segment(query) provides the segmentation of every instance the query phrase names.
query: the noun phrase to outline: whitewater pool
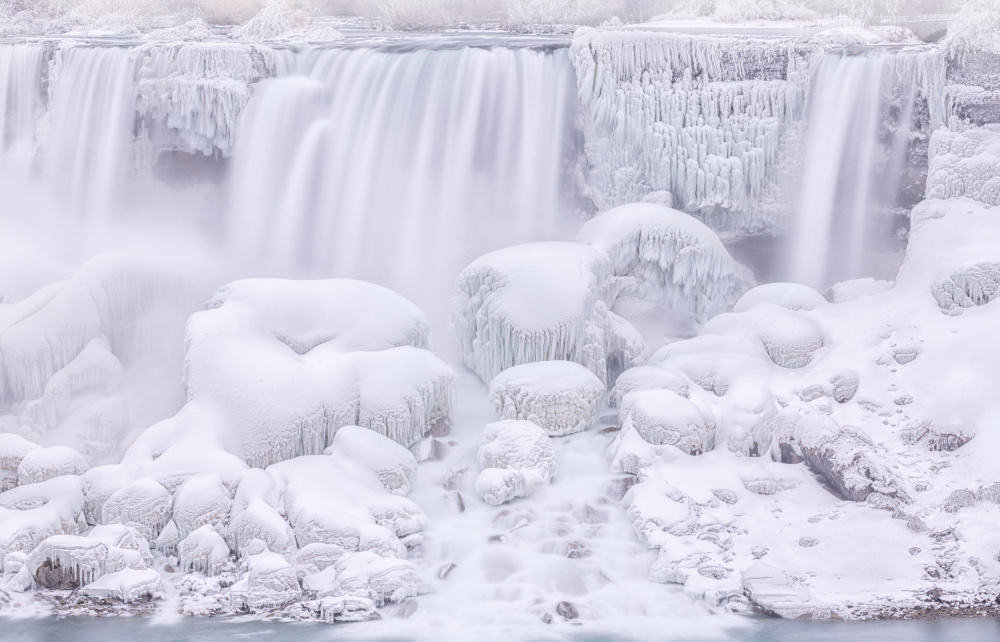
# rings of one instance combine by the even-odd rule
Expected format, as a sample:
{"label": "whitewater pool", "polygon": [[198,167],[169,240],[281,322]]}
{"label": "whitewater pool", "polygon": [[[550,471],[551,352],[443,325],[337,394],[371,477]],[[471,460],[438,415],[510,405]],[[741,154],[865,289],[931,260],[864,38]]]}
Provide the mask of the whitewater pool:
{"label": "whitewater pool", "polygon": [[[0,640],[15,642],[42,640],[49,642],[69,641],[140,640],[154,642],[180,640],[202,641],[237,640],[293,640],[297,642],[362,639],[380,642],[401,641],[407,638],[375,638],[364,636],[357,625],[338,625],[243,622],[190,618],[174,624],[154,624],[143,620],[123,618],[96,619],[92,618],[35,618],[31,619],[0,619]],[[761,619],[750,622],[749,626],[729,631],[724,637],[693,637],[672,635],[669,631],[641,639],[680,641],[714,639],[751,642],[832,641],[848,640],[852,642],[885,641],[927,642],[932,641],[963,642],[1000,640],[1000,621],[991,619],[965,619],[929,621],[847,622],[815,622]],[[571,633],[563,626],[550,634],[540,631],[535,640],[565,640],[575,642],[638,642],[638,638],[624,638],[585,632]],[[433,633],[429,632],[422,638],[433,639]]]}

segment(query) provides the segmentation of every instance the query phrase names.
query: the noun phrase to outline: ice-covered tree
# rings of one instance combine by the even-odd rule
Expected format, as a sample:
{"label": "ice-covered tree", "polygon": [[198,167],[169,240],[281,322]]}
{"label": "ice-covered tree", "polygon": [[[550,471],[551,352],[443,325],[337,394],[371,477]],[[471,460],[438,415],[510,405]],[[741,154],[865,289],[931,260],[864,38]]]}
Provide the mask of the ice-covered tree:
{"label": "ice-covered tree", "polygon": [[955,19],[949,27],[947,42],[953,51],[974,50],[1000,54],[1000,0],[966,0]]}
{"label": "ice-covered tree", "polygon": [[674,4],[668,15],[678,17],[710,17],[719,22],[736,22],[757,19],[771,20],[794,19],[804,19],[814,16],[812,12],[799,3],[792,0],[683,0]]}

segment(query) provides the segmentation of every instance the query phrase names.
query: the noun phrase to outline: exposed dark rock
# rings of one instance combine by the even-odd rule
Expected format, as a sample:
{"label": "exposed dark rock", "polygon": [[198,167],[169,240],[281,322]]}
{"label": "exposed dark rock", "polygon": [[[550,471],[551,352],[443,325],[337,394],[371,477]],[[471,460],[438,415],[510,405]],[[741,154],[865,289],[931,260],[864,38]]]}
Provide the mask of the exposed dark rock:
{"label": "exposed dark rock", "polygon": [[58,561],[54,562],[47,559],[38,567],[35,573],[35,580],[38,586],[48,589],[55,590],[71,590],[79,588],[80,583],[75,574],[71,569],[66,569],[62,568]]}
{"label": "exposed dark rock", "polygon": [[556,605],[556,613],[567,620],[577,619],[579,617],[579,613],[576,607],[571,603],[567,601],[562,601]]}

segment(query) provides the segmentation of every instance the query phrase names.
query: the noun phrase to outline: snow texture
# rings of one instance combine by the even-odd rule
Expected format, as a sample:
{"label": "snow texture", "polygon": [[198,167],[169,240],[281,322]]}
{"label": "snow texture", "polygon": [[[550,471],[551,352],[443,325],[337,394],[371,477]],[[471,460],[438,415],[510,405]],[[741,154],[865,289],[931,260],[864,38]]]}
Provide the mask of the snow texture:
{"label": "snow texture", "polygon": [[547,361],[520,365],[509,368],[497,375],[490,383],[490,399],[497,414],[504,419],[528,420],[543,428],[549,435],[560,436],[584,430],[595,422],[605,391],[605,386],[597,376],[579,364],[567,361]]}

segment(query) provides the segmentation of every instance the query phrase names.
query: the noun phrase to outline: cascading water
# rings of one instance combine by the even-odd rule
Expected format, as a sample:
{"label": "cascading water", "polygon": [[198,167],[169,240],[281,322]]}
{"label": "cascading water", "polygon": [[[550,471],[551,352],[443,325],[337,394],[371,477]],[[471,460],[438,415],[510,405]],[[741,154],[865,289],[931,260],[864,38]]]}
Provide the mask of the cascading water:
{"label": "cascading water", "polygon": [[51,110],[52,124],[45,146],[43,175],[45,182],[56,200],[56,207],[66,212],[60,218],[98,224],[107,221],[114,213],[131,168],[132,139],[135,116],[135,88],[136,60],[129,49],[120,47],[72,47],[59,52],[58,69]]}
{"label": "cascading water", "polygon": [[517,242],[556,237],[562,216],[573,207],[566,177],[573,147],[574,76],[565,50],[470,48],[395,52],[364,48],[308,51],[283,64],[291,69],[287,75],[260,83],[245,112],[237,138],[231,187],[230,239],[246,257],[279,270],[297,269],[374,280],[420,300],[429,282],[451,283],[460,268],[483,252]]}
{"label": "cascading water", "polygon": [[18,44],[0,48],[0,168],[4,173],[23,180],[30,171],[36,148],[35,133],[35,123],[41,107],[40,82],[43,50],[40,45]]}
{"label": "cascading water", "polygon": [[[917,79],[913,68],[886,49],[825,54],[814,76],[809,105],[809,122],[805,145],[803,179],[791,226],[790,257],[790,279],[822,290],[839,281],[870,275],[869,259],[877,244],[879,219],[898,205],[899,177],[905,164],[917,91]],[[895,129],[895,133],[887,136],[887,128]]]}

